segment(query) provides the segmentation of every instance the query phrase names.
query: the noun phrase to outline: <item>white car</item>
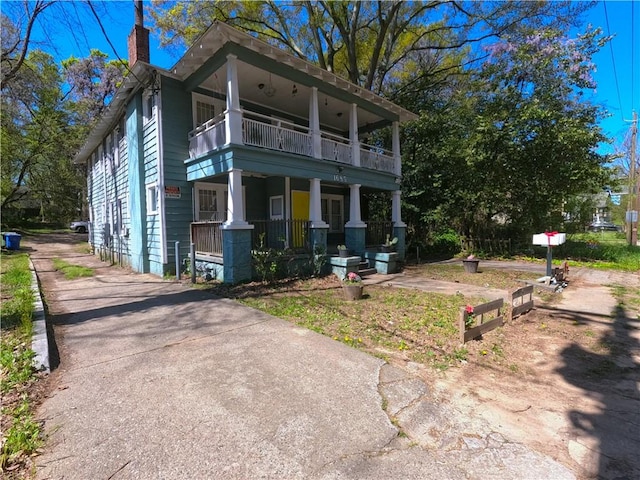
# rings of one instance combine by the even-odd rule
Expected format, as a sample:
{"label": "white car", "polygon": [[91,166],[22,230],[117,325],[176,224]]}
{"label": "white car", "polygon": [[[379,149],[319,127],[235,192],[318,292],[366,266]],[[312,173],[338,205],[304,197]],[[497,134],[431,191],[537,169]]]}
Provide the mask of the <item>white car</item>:
{"label": "white car", "polygon": [[77,233],[86,233],[88,230],[88,222],[86,221],[75,221],[70,224],[70,229],[76,232]]}

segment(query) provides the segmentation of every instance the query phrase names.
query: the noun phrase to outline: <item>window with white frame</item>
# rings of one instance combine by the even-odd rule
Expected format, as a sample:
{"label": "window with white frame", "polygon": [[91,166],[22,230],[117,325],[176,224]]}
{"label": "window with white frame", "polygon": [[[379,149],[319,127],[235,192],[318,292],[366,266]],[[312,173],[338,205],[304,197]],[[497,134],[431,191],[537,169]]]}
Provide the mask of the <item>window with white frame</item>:
{"label": "window with white frame", "polygon": [[329,225],[329,232],[332,233],[343,232],[344,228],[344,219],[343,196],[339,195],[321,194],[321,202],[322,220]]}
{"label": "window with white frame", "polygon": [[147,215],[154,215],[158,213],[158,190],[157,185],[158,184],[155,183],[146,185],[146,197]]}
{"label": "window with white frame", "polygon": [[114,143],[113,134],[111,134],[106,137],[105,142],[105,161],[110,173],[114,173],[114,164],[115,166],[114,157]]}
{"label": "window with white frame", "polygon": [[227,186],[223,184],[196,183],[195,208],[195,213],[196,221],[226,221],[227,199]]}
{"label": "window with white frame", "polygon": [[146,91],[143,95],[143,123],[146,124],[154,118],[156,105],[156,98],[152,91]]}
{"label": "window with white frame", "polygon": [[97,160],[99,164],[99,172],[101,175],[105,171],[105,166],[106,164],[103,152],[104,151],[103,146],[104,145],[100,144],[98,150],[98,155]]}
{"label": "window with white frame", "polygon": [[270,220],[282,220],[284,217],[284,197],[280,195],[281,196],[274,196],[270,197]]}
{"label": "window with white frame", "polygon": [[[192,93],[193,126],[194,129],[215,117],[217,110],[219,114],[225,108],[220,104],[222,103],[212,97],[196,93]],[[217,102],[220,105],[216,105]]]}

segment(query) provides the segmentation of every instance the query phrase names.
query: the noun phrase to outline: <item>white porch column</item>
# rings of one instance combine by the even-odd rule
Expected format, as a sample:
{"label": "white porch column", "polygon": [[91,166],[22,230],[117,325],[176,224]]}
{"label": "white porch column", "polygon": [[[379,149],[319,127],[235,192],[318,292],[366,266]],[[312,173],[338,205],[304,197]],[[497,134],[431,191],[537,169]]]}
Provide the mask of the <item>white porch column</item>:
{"label": "white porch column", "polygon": [[227,89],[225,119],[226,144],[243,144],[242,133],[242,112],[240,108],[237,67],[237,57],[230,53],[227,57]]}
{"label": "white porch column", "polygon": [[352,165],[359,167],[360,165],[360,145],[358,137],[358,127],[357,104],[351,104],[350,112],[349,125],[349,134],[352,156]]}
{"label": "white porch column", "polygon": [[392,192],[392,220],[394,223],[394,227],[406,227],[406,225],[401,219],[401,192],[398,190]]}
{"label": "white porch column", "polygon": [[350,184],[350,217],[349,221],[344,225],[347,227],[358,227],[362,228],[367,226],[362,220],[361,217],[361,212],[360,195],[359,191],[361,186],[360,184]]}
{"label": "white porch column", "polygon": [[401,155],[400,148],[399,125],[399,121],[394,121],[392,125],[392,150],[394,161],[394,173],[399,177],[401,177]]}
{"label": "white porch column", "polygon": [[312,228],[328,228],[328,224],[322,221],[321,198],[320,178],[312,178],[310,181],[310,194],[309,217]]}
{"label": "white porch column", "polygon": [[248,224],[245,220],[245,215],[244,202],[242,188],[242,170],[238,169],[234,169],[229,172],[228,177],[227,217],[227,219],[222,228],[227,228],[242,227],[246,228]]}
{"label": "white porch column", "polygon": [[312,87],[309,106],[309,122],[312,145],[312,158],[322,158],[322,148],[320,128],[319,118],[318,95],[318,91],[317,87]]}

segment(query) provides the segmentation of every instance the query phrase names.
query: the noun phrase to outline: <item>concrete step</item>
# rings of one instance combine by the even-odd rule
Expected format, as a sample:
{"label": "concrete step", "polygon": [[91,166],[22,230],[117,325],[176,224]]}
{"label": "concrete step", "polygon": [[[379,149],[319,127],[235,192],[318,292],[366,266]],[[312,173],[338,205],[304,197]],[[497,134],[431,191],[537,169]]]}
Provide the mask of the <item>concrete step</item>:
{"label": "concrete step", "polygon": [[367,275],[372,275],[377,273],[377,270],[374,268],[360,268],[358,272],[358,274],[362,277],[369,276]]}

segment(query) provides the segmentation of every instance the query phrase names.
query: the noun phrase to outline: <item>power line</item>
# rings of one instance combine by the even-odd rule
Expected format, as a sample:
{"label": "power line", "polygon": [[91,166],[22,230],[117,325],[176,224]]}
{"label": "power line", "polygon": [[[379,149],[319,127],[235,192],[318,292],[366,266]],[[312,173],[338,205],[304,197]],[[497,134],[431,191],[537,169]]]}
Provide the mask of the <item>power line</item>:
{"label": "power line", "polygon": [[[614,53],[612,45],[612,39],[607,43],[609,44],[612,62],[616,89],[620,111],[621,118],[624,122],[623,110],[622,105],[619,85],[616,66]],[[602,1],[604,9],[607,29],[607,34],[609,37],[611,36],[610,31],[609,22],[606,4],[606,1]]]}
{"label": "power line", "polygon": [[632,109],[635,109],[635,94],[634,96],[635,88],[634,75],[635,69],[634,65],[635,55],[635,41],[634,19],[635,17],[634,12],[634,8],[635,2],[632,1],[631,4],[631,89]]}
{"label": "power line", "polygon": [[125,67],[128,72],[137,80],[140,85],[143,85],[143,83],[133,72],[129,67],[128,62],[123,61],[121,57],[118,54],[114,46],[106,32],[106,31],[90,0],[87,0],[87,4],[88,4],[104,36],[111,48],[113,52],[116,57]]}

